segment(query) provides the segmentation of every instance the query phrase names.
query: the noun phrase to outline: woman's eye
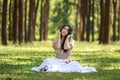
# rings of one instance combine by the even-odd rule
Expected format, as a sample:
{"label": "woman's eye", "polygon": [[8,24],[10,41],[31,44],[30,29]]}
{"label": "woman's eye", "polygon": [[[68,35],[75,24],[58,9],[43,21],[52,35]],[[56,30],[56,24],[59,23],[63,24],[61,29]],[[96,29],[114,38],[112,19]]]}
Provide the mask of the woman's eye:
{"label": "woman's eye", "polygon": [[63,27],[64,30],[69,31],[68,29],[64,28]]}

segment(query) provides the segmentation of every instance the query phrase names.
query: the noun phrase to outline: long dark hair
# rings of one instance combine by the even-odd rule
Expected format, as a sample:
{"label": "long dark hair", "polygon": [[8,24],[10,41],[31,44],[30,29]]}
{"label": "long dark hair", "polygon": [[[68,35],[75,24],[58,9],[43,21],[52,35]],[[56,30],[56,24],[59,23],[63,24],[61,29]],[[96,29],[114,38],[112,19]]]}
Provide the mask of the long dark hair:
{"label": "long dark hair", "polygon": [[[63,52],[68,52],[66,51],[68,50],[64,49],[64,44],[67,37],[67,36],[72,34],[72,27],[69,25],[63,25],[60,29],[61,32],[62,30],[65,26],[68,26],[69,28],[68,33],[65,37],[61,45],[61,48],[65,51]],[[61,36],[62,38],[62,33]]]}

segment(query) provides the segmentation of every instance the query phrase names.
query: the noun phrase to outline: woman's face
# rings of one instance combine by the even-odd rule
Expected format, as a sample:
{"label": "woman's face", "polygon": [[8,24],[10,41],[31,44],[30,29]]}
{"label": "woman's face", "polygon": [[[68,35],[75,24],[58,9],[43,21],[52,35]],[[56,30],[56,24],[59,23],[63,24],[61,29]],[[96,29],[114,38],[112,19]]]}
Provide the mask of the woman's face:
{"label": "woman's face", "polygon": [[62,29],[61,33],[64,38],[68,33],[69,31],[69,28],[70,27],[66,26]]}

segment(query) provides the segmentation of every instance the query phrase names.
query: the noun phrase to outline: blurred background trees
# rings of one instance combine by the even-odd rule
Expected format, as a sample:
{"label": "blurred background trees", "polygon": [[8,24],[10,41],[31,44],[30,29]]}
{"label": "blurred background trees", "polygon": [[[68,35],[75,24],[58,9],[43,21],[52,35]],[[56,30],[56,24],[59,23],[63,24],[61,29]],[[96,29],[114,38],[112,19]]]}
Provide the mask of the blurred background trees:
{"label": "blurred background trees", "polygon": [[[36,41],[37,40],[42,41],[46,41],[46,40],[55,38],[57,34],[58,29],[62,26],[62,25],[67,24],[71,25],[73,28],[73,38],[77,41],[85,41],[90,42],[97,41],[101,44],[109,44],[110,41],[116,41],[120,40],[120,0],[0,0],[0,36],[1,34],[0,40],[2,45],[7,45],[7,43],[12,42],[14,43],[12,44],[18,44]],[[55,37],[50,36],[55,35]]]}

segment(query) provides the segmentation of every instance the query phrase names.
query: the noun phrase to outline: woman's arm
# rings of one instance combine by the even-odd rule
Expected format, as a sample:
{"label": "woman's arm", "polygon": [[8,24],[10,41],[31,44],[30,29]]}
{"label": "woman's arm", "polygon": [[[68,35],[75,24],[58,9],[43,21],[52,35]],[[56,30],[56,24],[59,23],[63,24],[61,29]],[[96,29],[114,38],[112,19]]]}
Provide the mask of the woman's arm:
{"label": "woman's arm", "polygon": [[60,48],[60,41],[61,40],[57,39],[58,40],[53,43],[53,48],[56,49]]}
{"label": "woman's arm", "polygon": [[64,47],[65,50],[68,50],[73,48],[73,47],[69,42],[70,38],[71,40],[71,35],[68,35],[65,42]]}
{"label": "woman's arm", "polygon": [[59,33],[57,41],[56,40],[53,44],[53,48],[56,49],[60,48],[61,47],[60,43],[61,43],[60,35],[61,35],[59,30]]}

